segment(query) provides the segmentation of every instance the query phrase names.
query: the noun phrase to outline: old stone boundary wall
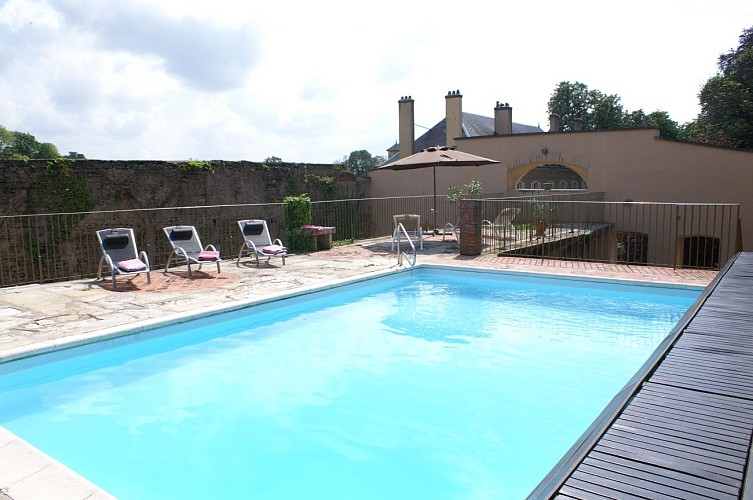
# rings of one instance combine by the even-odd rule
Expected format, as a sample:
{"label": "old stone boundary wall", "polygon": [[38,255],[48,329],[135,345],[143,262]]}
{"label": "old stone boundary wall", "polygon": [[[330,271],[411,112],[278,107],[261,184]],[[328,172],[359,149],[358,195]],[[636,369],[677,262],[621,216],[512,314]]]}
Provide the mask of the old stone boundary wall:
{"label": "old stone boundary wall", "polygon": [[270,165],[245,161],[180,162],[146,161],[63,160],[0,160],[0,215],[9,215],[170,207],[282,202],[285,196],[308,193],[313,200],[344,199],[369,197],[369,179],[357,177],[339,165],[283,163]]}
{"label": "old stone boundary wall", "polygon": [[[111,227],[131,227],[135,229],[139,248],[147,250],[153,266],[163,266],[170,252],[161,228],[172,224],[191,224],[196,226],[204,243],[212,243],[221,248],[225,258],[239,250],[237,219],[262,218],[267,220],[274,237],[284,237],[284,219],[281,204],[285,196],[308,193],[314,201],[368,198],[369,179],[357,177],[336,165],[284,163],[271,165],[249,162],[225,162],[106,161],[60,159],[23,161],[0,160],[0,286],[61,280],[94,275],[101,255],[96,238],[96,230]],[[357,210],[368,212],[367,204],[347,204]],[[252,209],[225,205],[262,204]],[[346,215],[359,220],[368,214]],[[173,207],[197,207],[177,210],[161,210]],[[37,215],[37,214],[73,214],[78,215]]]}

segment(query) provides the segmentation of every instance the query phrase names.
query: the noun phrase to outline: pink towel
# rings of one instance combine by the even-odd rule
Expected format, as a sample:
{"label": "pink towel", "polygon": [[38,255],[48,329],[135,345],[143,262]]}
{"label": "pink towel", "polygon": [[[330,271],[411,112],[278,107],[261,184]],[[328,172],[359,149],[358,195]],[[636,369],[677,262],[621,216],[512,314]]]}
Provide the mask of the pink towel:
{"label": "pink towel", "polygon": [[286,247],[285,247],[278,245],[270,245],[268,246],[262,247],[261,252],[265,254],[276,255],[284,253],[288,252],[287,251]]}
{"label": "pink towel", "polygon": [[204,250],[199,253],[198,260],[203,261],[216,261],[220,260],[220,251]]}
{"label": "pink towel", "polygon": [[323,228],[322,226],[314,225],[305,225],[300,228],[303,230],[310,230],[319,231]]}
{"label": "pink towel", "polygon": [[137,258],[124,261],[120,261],[116,263],[117,267],[126,272],[136,272],[146,270],[147,268],[146,264]]}

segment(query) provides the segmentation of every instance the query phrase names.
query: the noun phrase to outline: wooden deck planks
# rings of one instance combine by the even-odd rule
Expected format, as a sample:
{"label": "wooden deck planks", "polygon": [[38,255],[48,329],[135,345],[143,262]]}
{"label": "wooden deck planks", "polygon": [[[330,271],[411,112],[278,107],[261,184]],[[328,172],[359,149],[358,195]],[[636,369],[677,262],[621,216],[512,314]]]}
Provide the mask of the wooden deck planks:
{"label": "wooden deck planks", "polygon": [[753,252],[738,255],[658,366],[622,411],[550,498],[741,498],[753,433],[753,297]]}

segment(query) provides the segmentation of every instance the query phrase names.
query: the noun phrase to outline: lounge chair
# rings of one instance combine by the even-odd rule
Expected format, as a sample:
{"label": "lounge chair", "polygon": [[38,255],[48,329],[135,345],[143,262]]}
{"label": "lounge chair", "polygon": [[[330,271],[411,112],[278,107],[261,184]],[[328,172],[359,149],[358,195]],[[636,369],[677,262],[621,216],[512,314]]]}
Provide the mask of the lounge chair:
{"label": "lounge chair", "polygon": [[147,283],[150,284],[150,267],[147,255],[144,251],[139,252],[136,243],[133,228],[112,228],[97,231],[97,235],[103,255],[99,262],[97,279],[102,279],[103,266],[106,263],[110,271],[113,287],[116,288],[116,275],[135,275],[146,272]]}
{"label": "lounge chair", "polygon": [[412,214],[403,214],[399,215],[393,215],[394,226],[391,251],[395,251],[395,247],[398,237],[398,230],[399,224],[402,224],[406,231],[409,237],[414,237],[418,239],[419,249],[423,251],[423,233],[420,222],[420,215]]}
{"label": "lounge chair", "polygon": [[165,273],[169,269],[172,259],[176,256],[185,259],[189,277],[192,275],[191,264],[199,264],[197,270],[201,269],[201,264],[209,262],[215,262],[217,266],[217,272],[220,273],[220,266],[221,260],[219,251],[211,244],[203,247],[197,232],[194,226],[170,226],[163,229],[173,249],[166,264]]}
{"label": "lounge chair", "polygon": [[518,239],[517,230],[511,221],[521,212],[521,208],[505,208],[500,211],[496,219],[492,222],[485,220],[482,221],[482,227],[491,227],[497,240],[504,242],[508,239],[508,233],[511,234],[514,240]]}
{"label": "lounge chair", "polygon": [[239,252],[236,264],[238,265],[245,251],[255,257],[257,267],[259,267],[259,256],[267,256],[267,264],[272,257],[281,257],[283,266],[285,263],[285,258],[288,254],[280,239],[272,240],[270,234],[267,223],[263,220],[250,219],[237,221],[244,240]]}

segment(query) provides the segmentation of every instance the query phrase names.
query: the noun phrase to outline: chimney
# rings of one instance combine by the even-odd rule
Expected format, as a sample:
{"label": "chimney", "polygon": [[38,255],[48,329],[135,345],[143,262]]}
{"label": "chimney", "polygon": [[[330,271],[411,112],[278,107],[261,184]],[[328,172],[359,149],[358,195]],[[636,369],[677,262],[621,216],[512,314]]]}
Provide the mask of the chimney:
{"label": "chimney", "polygon": [[581,131],[582,129],[582,118],[578,117],[574,117],[576,118],[573,118],[572,129],[574,131]]}
{"label": "chimney", "polygon": [[494,135],[508,135],[512,134],[512,109],[507,102],[503,104],[498,101],[494,109]]}
{"label": "chimney", "polygon": [[414,101],[411,96],[402,96],[398,102],[399,104],[399,158],[406,158],[414,153],[415,134],[414,129]]}
{"label": "chimney", "polygon": [[446,145],[454,147],[455,145],[455,138],[462,137],[462,96],[459,90],[447,92],[446,101]]}
{"label": "chimney", "polygon": [[549,119],[550,117],[550,125],[549,132],[559,132],[560,130],[560,116],[555,113],[551,113]]}

